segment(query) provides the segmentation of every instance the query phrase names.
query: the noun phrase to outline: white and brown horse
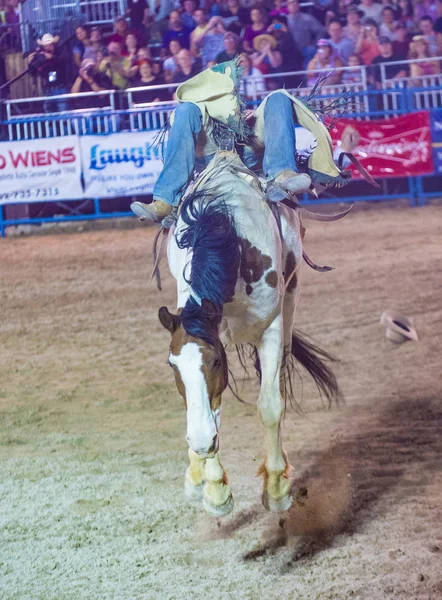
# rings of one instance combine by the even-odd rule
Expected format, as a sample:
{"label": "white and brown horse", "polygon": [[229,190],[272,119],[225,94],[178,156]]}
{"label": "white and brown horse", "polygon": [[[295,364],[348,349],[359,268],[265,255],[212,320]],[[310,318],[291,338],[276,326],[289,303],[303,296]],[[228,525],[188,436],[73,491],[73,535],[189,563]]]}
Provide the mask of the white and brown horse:
{"label": "white and brown horse", "polygon": [[160,322],[171,334],[169,361],[174,373],[178,390],[184,399],[187,410],[187,436],[190,464],[185,477],[185,493],[190,498],[202,497],[205,511],[217,516],[228,514],[233,508],[232,494],[218,454],[220,429],[221,396],[228,384],[228,368],[225,346],[251,344],[256,352],[256,365],[260,374],[259,417],[265,429],[267,441],[267,455],[260,471],[264,478],[263,503],[268,510],[276,511],[287,510],[292,503],[290,478],[292,470],[282,443],[281,424],[284,408],[284,377],[291,364],[289,359],[293,356],[309,371],[330,400],[340,394],[333,374],[320,358],[328,356],[293,333],[294,314],[299,288],[299,269],[302,258],[301,222],[298,212],[281,204],[279,208],[280,222],[272,214],[256,177],[246,169],[236,154],[220,151],[197,181],[192,194],[185,199],[176,227],[169,235],[168,252],[169,266],[177,282],[178,302],[176,315],[163,306],[159,312]]}

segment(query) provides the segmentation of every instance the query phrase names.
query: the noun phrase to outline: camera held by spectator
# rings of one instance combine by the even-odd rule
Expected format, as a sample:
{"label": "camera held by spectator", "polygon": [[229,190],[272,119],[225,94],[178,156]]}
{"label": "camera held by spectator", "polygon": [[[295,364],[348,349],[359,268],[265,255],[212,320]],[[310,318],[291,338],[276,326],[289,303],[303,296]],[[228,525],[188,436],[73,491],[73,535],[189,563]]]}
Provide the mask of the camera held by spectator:
{"label": "camera held by spectator", "polygon": [[[111,79],[104,73],[99,71],[96,62],[92,59],[84,59],[81,64],[79,73],[71,89],[71,94],[78,94],[90,92],[100,92],[106,90],[111,90],[113,87]],[[88,108],[99,107],[107,103],[107,98],[87,97],[75,100],[76,108]]]}

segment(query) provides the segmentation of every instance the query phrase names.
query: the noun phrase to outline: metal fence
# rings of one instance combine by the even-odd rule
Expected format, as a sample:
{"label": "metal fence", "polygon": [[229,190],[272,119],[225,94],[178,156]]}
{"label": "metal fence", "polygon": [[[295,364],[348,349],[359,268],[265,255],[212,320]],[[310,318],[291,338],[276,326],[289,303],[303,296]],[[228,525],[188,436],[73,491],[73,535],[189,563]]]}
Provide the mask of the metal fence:
{"label": "metal fence", "polygon": [[1,28],[4,34],[0,39],[0,49],[3,42],[7,51],[13,50],[27,52],[32,50],[37,38],[48,32],[59,36],[63,42],[74,34],[75,28],[82,24],[112,25],[116,16],[127,13],[127,0],[26,0],[18,5],[19,23]]}
{"label": "metal fence", "polygon": [[[371,67],[364,66],[354,67],[345,67],[335,70],[341,75],[342,83],[331,85],[324,84],[319,95],[314,99],[313,104],[319,112],[327,108],[331,101],[345,94],[347,98],[347,111],[360,119],[368,119],[368,113],[390,116],[406,111],[438,108],[442,106],[442,74],[391,79],[387,77],[389,67],[400,65],[410,66],[411,61],[398,61],[379,65],[380,81],[376,81]],[[34,120],[61,119],[69,122],[70,117],[69,108],[73,108],[73,94],[65,97],[13,99],[5,100],[3,104],[6,109],[8,125],[9,139],[24,139],[22,123],[24,113]],[[300,71],[265,75],[245,78],[244,88],[249,107],[257,106],[269,90],[286,87],[296,81],[296,94],[301,97],[308,97],[312,87],[306,82],[328,73],[324,70],[309,71]],[[146,104],[138,100],[144,91],[169,90],[171,98],[177,84],[168,84],[159,86],[148,86],[144,88],[130,88],[122,92],[115,92],[115,107],[132,110],[133,114],[129,116],[129,125],[131,129],[151,129],[161,127],[164,122],[163,117],[149,106],[149,110],[140,111]],[[42,114],[41,106],[46,101],[51,101],[53,109],[50,116]],[[411,62],[415,65],[428,61],[428,59],[420,59]],[[55,130],[50,128],[48,135],[58,135]],[[337,105],[333,114],[338,114],[340,109]],[[128,127],[127,122],[123,119],[124,128]],[[101,98],[102,93],[96,93],[97,98]]]}
{"label": "metal fence", "polygon": [[[130,88],[122,96],[126,104],[123,109],[117,91],[47,97],[4,101],[6,115],[2,123],[5,133],[4,139],[15,140],[37,139],[75,134],[81,135],[130,131],[156,130],[163,127],[175,105],[174,101],[157,103],[140,103],[136,101],[141,88]],[[439,79],[434,87],[415,88],[416,81],[409,78],[384,82],[385,89],[360,89],[354,89],[350,100],[348,117],[364,120],[372,118],[391,117],[424,108],[441,107],[441,87]],[[304,203],[324,204],[334,202],[377,201],[389,199],[406,198],[414,206],[422,205],[426,199],[440,195],[440,177],[405,177],[399,180],[382,180],[382,193],[373,194],[359,181],[342,190],[336,190],[334,196],[328,193],[319,200],[312,201],[305,195]],[[71,202],[55,203],[64,213],[63,217],[46,216],[41,210],[35,217],[24,214],[5,215],[5,209],[0,206],[0,233],[4,236],[6,227],[11,226],[86,219],[108,218],[130,216],[130,212],[113,207],[107,210],[102,206],[109,202],[96,200],[84,201],[78,206]],[[345,86],[327,86],[315,100],[318,109],[340,98],[345,91]],[[101,108],[57,110],[63,103],[87,99],[94,96],[100,97]],[[250,106],[256,106],[263,94],[257,91],[249,97]],[[55,110],[49,111],[41,109],[44,102],[53,102]],[[20,107],[32,105],[29,114],[20,114]],[[149,90],[177,87],[167,85],[143,88]],[[309,88],[300,88],[297,93],[310,92]],[[430,180],[437,183],[431,187],[426,183]],[[126,199],[124,206],[128,207],[130,199]]]}

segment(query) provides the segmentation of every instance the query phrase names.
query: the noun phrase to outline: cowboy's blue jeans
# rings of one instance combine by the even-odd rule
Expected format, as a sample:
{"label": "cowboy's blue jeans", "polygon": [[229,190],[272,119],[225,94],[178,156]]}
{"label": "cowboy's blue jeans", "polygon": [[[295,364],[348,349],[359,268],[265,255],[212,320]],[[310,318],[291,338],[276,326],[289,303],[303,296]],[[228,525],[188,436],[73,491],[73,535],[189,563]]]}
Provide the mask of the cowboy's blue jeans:
{"label": "cowboy's blue jeans", "polygon": [[[173,206],[177,206],[191,179],[195,169],[201,172],[214,156],[196,157],[196,142],[202,127],[202,115],[200,109],[193,103],[182,103],[176,108],[173,125],[170,131],[165,153],[164,167],[153,189],[154,200],[160,199]],[[275,93],[271,95],[267,101],[264,112],[264,139],[265,149],[263,154],[251,151],[248,147],[244,148],[242,158],[247,167],[255,171],[262,168],[266,177],[271,180],[285,170],[297,171],[295,156],[295,115],[291,100],[284,94]]]}

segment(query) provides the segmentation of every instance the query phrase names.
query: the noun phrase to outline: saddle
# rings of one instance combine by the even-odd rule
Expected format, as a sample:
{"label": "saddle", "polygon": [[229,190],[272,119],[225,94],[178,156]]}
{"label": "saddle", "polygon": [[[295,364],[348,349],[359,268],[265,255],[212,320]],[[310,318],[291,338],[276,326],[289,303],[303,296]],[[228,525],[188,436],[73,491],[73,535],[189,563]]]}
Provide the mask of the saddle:
{"label": "saddle", "polygon": [[[159,266],[166,249],[169,230],[176,224],[183,200],[219,172],[227,169],[233,172],[254,189],[266,197],[267,184],[266,180],[260,177],[246,167],[235,152],[220,149],[217,153],[217,164],[214,169],[206,168],[196,180],[193,186],[189,186],[180,203],[163,221],[154,239],[152,251],[153,269],[149,280],[149,284],[155,276],[157,289],[161,291],[161,278]],[[353,204],[345,211],[331,214],[324,214],[313,212],[299,205],[296,196],[287,195],[280,203],[294,210],[298,211],[301,216],[307,219],[325,222],[336,221],[346,216],[352,208]],[[310,259],[303,249],[303,257],[308,266],[319,272],[326,272],[332,270],[331,266],[320,266]],[[278,208],[278,203],[267,201],[276,222],[281,235],[282,233],[280,215]],[[301,235],[303,240],[305,233],[305,229],[301,222]]]}

